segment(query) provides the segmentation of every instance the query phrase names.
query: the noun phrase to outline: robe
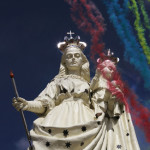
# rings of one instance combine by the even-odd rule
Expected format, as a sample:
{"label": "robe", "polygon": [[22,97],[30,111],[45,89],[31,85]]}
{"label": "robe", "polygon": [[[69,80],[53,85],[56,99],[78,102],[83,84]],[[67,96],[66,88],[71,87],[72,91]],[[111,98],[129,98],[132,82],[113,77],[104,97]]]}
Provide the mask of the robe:
{"label": "robe", "polygon": [[[111,94],[106,88],[92,89],[89,83],[82,78],[74,75],[66,75],[61,77],[57,78],[50,82],[44,90],[40,94],[34,101],[41,101],[46,110],[44,114],[38,114],[39,118],[34,121],[34,127],[30,132],[33,143],[33,149],[36,150],[120,150],[140,150],[138,143],[135,133],[130,114],[125,110],[125,106],[117,102]],[[97,119],[96,117],[96,113],[102,113]]]}

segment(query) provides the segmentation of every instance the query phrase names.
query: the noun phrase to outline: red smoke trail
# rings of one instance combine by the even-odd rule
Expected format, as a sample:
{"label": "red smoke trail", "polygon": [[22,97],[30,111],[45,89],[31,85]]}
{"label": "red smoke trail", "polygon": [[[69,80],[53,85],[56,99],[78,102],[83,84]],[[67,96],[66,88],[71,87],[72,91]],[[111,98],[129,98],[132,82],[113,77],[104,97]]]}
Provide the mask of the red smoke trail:
{"label": "red smoke trail", "polygon": [[87,2],[87,0],[66,0],[67,3],[71,5],[71,16],[73,20],[81,30],[85,32],[90,34],[91,36],[91,44],[92,42],[91,49],[91,58],[94,63],[95,59],[95,55],[101,56],[103,55],[102,51],[104,48],[104,44],[101,40],[101,38],[104,33],[105,29],[104,20],[101,14],[94,4],[90,1]]}
{"label": "red smoke trail", "polygon": [[126,86],[125,85],[124,92],[124,93],[128,99],[128,103],[130,104],[130,109],[132,116],[133,119],[136,125],[144,131],[147,141],[150,142],[150,133],[149,135],[150,131],[150,110],[147,110],[149,109],[145,107],[136,100],[137,98],[137,96]]}
{"label": "red smoke trail", "polygon": [[113,84],[107,83],[112,86],[110,86],[110,90],[117,98],[118,99],[125,104],[126,108],[126,111],[131,113],[132,118],[135,123],[144,133],[148,143],[149,141],[150,143],[150,133],[149,135],[150,129],[150,111],[149,109],[145,107],[137,101],[138,98],[134,92],[130,89],[129,88],[123,81],[119,79],[118,81],[117,79],[117,86],[119,85],[123,86],[123,90],[121,86],[121,88],[123,91],[123,93],[125,97],[123,97],[121,93],[113,89],[116,89],[111,85]]}
{"label": "red smoke trail", "polygon": [[[73,20],[81,30],[91,35],[91,58],[95,63],[95,55],[99,54],[98,55],[102,58],[104,56],[102,51],[104,48],[104,44],[101,40],[101,38],[104,33],[105,29],[104,20],[101,14],[96,7],[91,1],[83,0],[65,0],[71,7],[71,16]],[[147,141],[150,142],[150,133],[149,135],[150,127],[150,121],[149,117],[150,115],[150,111],[137,101],[137,97],[134,93],[134,92],[129,89],[127,85],[122,81],[120,76],[118,72],[117,74],[116,72],[114,80],[115,81],[117,85],[119,85],[124,95],[124,98],[121,93],[119,93],[111,82],[108,82],[109,88],[109,89],[117,98],[119,100],[123,103],[124,103],[126,107],[126,111],[129,112],[129,110],[136,125],[143,130],[146,136]],[[130,109],[127,108],[129,107]]]}
{"label": "red smoke trail", "polygon": [[119,74],[116,68],[115,62],[114,62],[110,59],[113,57],[109,57],[105,56],[104,57],[97,60],[98,63],[97,68],[97,69],[107,81],[108,88],[112,95],[116,96],[116,100],[120,102],[121,103],[122,103],[127,107],[125,107],[127,112],[129,112],[129,109],[126,98],[124,95],[124,83],[123,83]]}
{"label": "red smoke trail", "polygon": [[123,81],[121,81],[124,86],[123,91],[123,92],[125,96],[126,101],[128,104],[131,115],[134,122],[137,126],[138,127],[144,132],[147,142],[149,142],[150,144],[150,133],[149,135],[150,131],[150,111],[149,109],[145,107],[137,101],[138,98],[134,92],[130,89],[129,88],[127,85],[128,84],[123,83]]}
{"label": "red smoke trail", "polygon": [[[149,135],[150,129],[150,110],[149,110],[137,101],[138,98],[134,92],[130,89],[129,88],[126,83],[121,80],[121,77],[119,73],[118,73],[114,64],[114,62],[110,61],[111,57],[106,57],[106,60],[105,58],[101,59],[98,60],[98,63],[97,68],[103,76],[103,77],[107,79],[107,82],[109,90],[112,94],[112,95],[116,96],[116,101],[117,99],[120,103],[124,103],[126,107],[126,111],[131,113],[131,115],[136,125],[144,131],[147,141],[150,142],[150,133]],[[113,78],[108,78],[108,69],[107,72],[105,68],[106,66],[109,70],[113,70]]]}

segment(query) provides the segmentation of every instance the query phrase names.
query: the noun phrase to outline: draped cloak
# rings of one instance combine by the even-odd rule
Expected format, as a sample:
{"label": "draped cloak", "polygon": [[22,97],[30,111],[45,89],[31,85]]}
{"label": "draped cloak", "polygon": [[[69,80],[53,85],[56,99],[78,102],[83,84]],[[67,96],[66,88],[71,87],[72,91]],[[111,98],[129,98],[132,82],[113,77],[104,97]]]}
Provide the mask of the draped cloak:
{"label": "draped cloak", "polygon": [[[140,150],[137,139],[135,133],[131,118],[130,113],[126,112],[125,106],[114,99],[111,94],[107,88],[100,88],[93,90],[90,88],[90,84],[85,80],[74,75],[66,75],[59,78],[56,78],[52,81],[46,87],[34,101],[41,101],[46,110],[44,114],[38,114],[39,118],[34,121],[34,127],[30,132],[33,143],[34,150]],[[95,116],[96,113],[101,113],[101,116],[97,118]]]}

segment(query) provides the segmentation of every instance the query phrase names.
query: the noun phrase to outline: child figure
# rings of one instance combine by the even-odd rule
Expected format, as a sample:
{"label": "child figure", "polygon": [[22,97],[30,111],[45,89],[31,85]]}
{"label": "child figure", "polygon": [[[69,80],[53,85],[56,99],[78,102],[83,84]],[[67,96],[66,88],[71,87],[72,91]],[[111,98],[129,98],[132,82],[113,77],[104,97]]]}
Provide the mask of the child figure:
{"label": "child figure", "polygon": [[[91,88],[93,92],[92,97],[92,102],[94,106],[95,110],[96,117],[98,118],[99,116],[104,117],[104,113],[108,115],[106,116],[113,117],[119,117],[119,116],[121,112],[123,99],[124,99],[124,96],[122,92],[121,87],[122,87],[121,82],[118,78],[116,67],[114,62],[108,57],[104,59],[106,60],[97,59],[98,64],[96,74],[91,83]],[[107,109],[107,113],[106,111]]]}
{"label": "child figure", "polygon": [[116,59],[109,56],[107,56],[103,59],[99,59],[97,60],[98,64],[97,67],[96,74],[91,83],[91,88],[92,92],[91,97],[92,104],[93,104],[97,120],[99,120],[102,124],[106,125],[107,133],[106,132],[107,139],[107,143],[109,143],[109,145],[107,145],[107,149],[110,150],[120,149],[127,150],[125,149],[134,150],[139,150],[139,147],[137,143],[137,140],[132,122],[132,121],[128,108],[124,93],[124,85],[122,81],[121,81],[116,69]]}

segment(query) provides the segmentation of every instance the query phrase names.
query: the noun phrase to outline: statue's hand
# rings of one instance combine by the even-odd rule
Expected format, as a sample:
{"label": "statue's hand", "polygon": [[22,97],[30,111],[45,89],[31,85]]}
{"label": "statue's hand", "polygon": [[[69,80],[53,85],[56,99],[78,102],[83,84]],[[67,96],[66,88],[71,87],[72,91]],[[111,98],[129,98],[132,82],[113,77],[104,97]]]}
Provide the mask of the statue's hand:
{"label": "statue's hand", "polygon": [[120,102],[123,101],[124,97],[123,93],[120,91],[115,91],[117,92],[112,92],[112,98],[120,101]]}
{"label": "statue's hand", "polygon": [[12,101],[12,105],[14,106],[17,111],[22,110],[27,110],[28,106],[28,101],[27,101],[24,99],[20,97],[16,98],[14,97]]}

